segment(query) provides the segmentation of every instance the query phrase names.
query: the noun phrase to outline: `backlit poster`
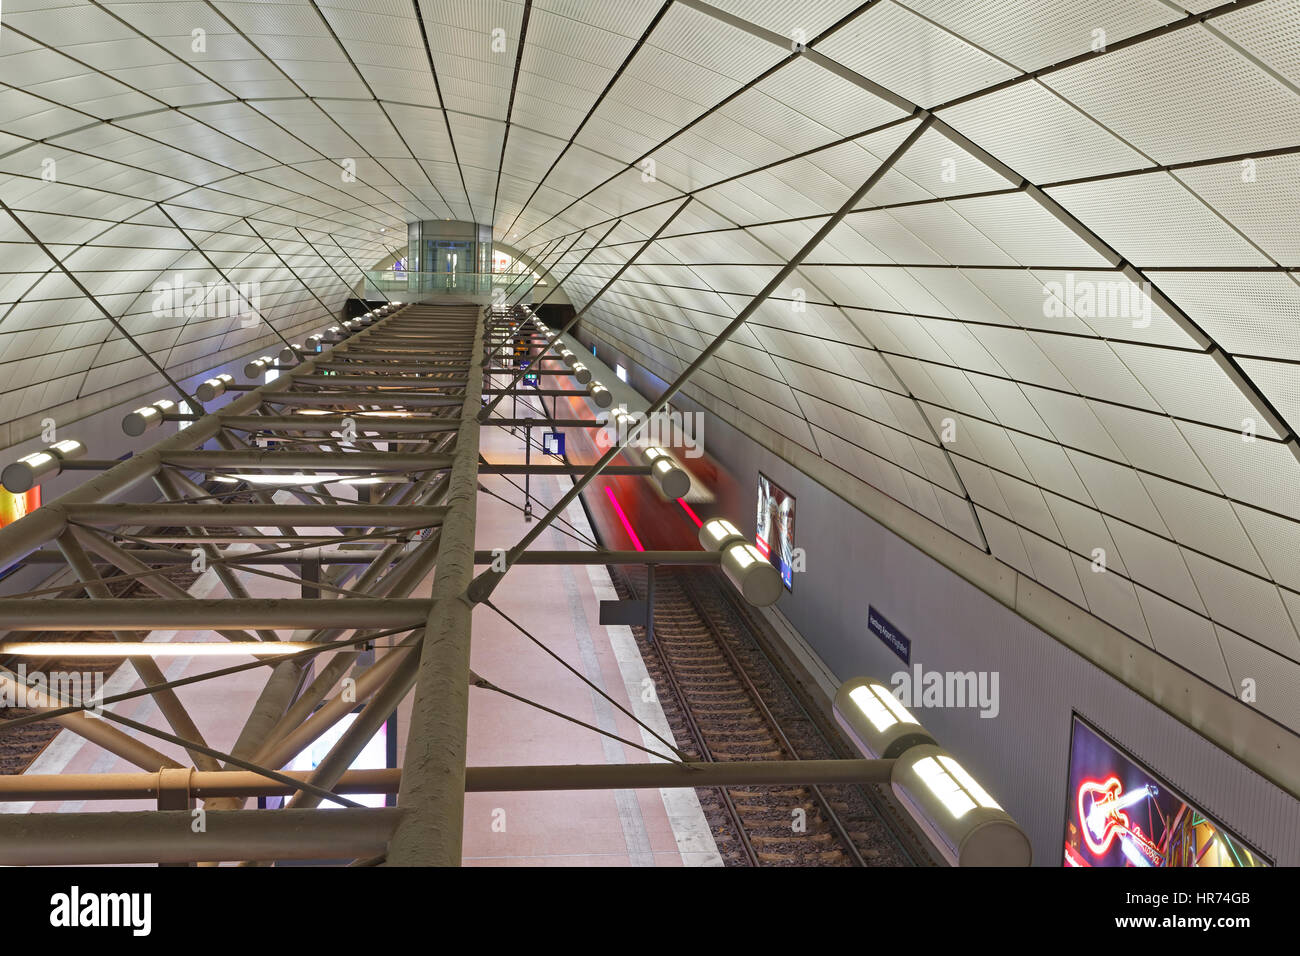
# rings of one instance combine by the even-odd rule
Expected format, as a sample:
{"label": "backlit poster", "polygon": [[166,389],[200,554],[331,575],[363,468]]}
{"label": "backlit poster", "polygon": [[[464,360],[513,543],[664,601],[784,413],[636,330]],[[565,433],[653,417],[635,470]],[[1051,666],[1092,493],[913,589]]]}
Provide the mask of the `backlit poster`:
{"label": "backlit poster", "polygon": [[1140,867],[1247,867],[1272,866],[1271,862],[1184,797],[1165,780],[1147,769],[1089,724],[1075,714],[1072,727],[1063,865],[1067,866]]}
{"label": "backlit poster", "polygon": [[758,482],[756,534],[756,547],[780,572],[785,588],[792,591],[792,582],[794,543],[794,511],[795,499],[760,472]]}

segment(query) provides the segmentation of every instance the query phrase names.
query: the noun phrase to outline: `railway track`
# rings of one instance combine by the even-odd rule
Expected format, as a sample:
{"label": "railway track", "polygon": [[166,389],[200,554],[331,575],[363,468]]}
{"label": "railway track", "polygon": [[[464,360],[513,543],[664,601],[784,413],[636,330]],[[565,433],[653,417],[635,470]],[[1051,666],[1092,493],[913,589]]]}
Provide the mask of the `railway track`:
{"label": "railway track", "polygon": [[[681,749],[695,760],[823,759],[847,755],[829,741],[755,636],[766,628],[735,602],[726,583],[715,570],[661,568],[656,572],[654,641],[647,641],[643,628],[633,628],[666,716]],[[811,786],[704,788],[696,790],[726,866],[910,866],[918,855],[910,829],[868,787]],[[611,567],[611,575],[622,597],[644,594],[644,571]]]}

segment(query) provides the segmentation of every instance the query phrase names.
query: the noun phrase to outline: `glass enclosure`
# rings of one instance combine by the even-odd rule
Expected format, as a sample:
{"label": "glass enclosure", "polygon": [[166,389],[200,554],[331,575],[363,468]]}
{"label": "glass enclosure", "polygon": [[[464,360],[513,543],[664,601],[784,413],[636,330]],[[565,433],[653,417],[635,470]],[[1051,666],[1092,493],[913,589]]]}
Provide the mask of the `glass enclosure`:
{"label": "glass enclosure", "polygon": [[408,223],[408,249],[406,270],[410,272],[444,274],[448,275],[486,273],[492,272],[493,244],[490,227],[470,222],[446,220],[433,220]]}

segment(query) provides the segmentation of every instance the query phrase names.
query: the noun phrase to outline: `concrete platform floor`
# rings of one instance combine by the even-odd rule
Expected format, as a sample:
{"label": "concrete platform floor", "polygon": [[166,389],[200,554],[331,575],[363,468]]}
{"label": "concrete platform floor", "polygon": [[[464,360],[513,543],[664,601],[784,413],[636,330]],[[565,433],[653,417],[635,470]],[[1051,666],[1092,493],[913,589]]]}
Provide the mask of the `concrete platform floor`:
{"label": "concrete platform floor", "polygon": [[[693,790],[492,793],[468,794],[465,807],[464,863],[483,866],[652,866],[721,865],[721,860]],[[616,597],[604,566],[519,566],[515,567],[494,596],[494,603],[585,678],[663,736],[672,739],[629,627],[599,625],[599,600]],[[662,744],[488,607],[475,610],[472,668],[497,686],[630,741],[662,750]],[[475,688],[470,700],[469,764],[479,765],[646,762],[655,758],[640,750],[491,691]],[[177,691],[209,745],[229,752],[264,681],[261,670],[186,686]],[[477,548],[510,547],[528,528],[522,516],[523,477],[482,476],[478,511]],[[27,771],[34,774],[132,772],[139,769],[63,730]],[[536,542],[537,549],[585,549],[592,533],[581,506],[576,504]],[[150,808],[138,801],[0,804],[0,812],[105,811]],[[491,462],[523,461],[523,439],[500,427],[483,428],[481,452]],[[170,680],[247,661],[234,656],[217,658],[176,657],[161,663]],[[533,479],[534,514],[539,516],[571,486],[568,477]],[[143,698],[112,706],[116,712],[159,728],[167,728],[153,701]],[[297,596],[293,585],[241,571],[251,596]],[[139,686],[132,670],[124,666],[106,683],[106,696]],[[149,641],[213,640],[211,632],[183,631],[150,633]],[[398,763],[404,750],[411,696],[397,710]],[[210,570],[190,590],[198,597],[224,593]],[[151,739],[154,748],[190,765],[180,747]]]}

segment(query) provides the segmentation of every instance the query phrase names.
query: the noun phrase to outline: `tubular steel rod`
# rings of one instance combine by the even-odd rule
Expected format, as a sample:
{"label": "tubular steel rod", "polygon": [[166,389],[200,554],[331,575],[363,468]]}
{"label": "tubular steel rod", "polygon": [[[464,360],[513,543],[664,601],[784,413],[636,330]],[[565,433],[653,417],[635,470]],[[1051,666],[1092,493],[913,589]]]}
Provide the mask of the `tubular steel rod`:
{"label": "tubular steel rod", "polygon": [[[466,767],[466,792],[511,792],[803,785],[888,784],[895,760],[889,759],[827,759],[819,760],[782,760],[664,763]],[[0,802],[33,801],[154,799],[159,789],[159,775],[151,773],[0,775]],[[252,771],[189,771],[188,790],[196,798],[286,796],[296,792],[292,786]],[[399,792],[402,775],[400,768],[344,771],[329,789],[340,794],[390,794]],[[311,776],[311,771],[285,771],[281,775],[306,782]]]}
{"label": "tubular steel rod", "polygon": [[341,388],[345,387],[390,389],[396,386],[403,386],[421,389],[462,389],[466,380],[432,376],[414,377],[409,375],[398,376],[334,374],[332,375],[312,375],[302,376],[297,383],[302,385]]}
{"label": "tubular steel rod", "polygon": [[178,467],[214,471],[227,471],[242,468],[259,468],[281,470],[309,469],[335,471],[379,471],[428,470],[450,467],[452,457],[445,455],[388,452],[382,453],[358,452],[303,452],[276,450],[250,449],[246,451],[202,451],[168,452],[163,457],[163,463]]}
{"label": "tubular steel rod", "polygon": [[388,417],[366,415],[363,411],[351,414],[314,416],[310,415],[280,416],[230,416],[223,419],[225,427],[248,431],[282,431],[327,432],[343,430],[350,423],[356,427],[359,437],[369,432],[395,434],[456,431],[457,423],[431,416]]}
{"label": "tubular steel rod", "polygon": [[[479,413],[482,369],[475,362],[470,365],[471,382],[462,409],[447,503],[451,507],[442,527],[442,539],[432,590],[433,602],[425,629],[406,744],[404,777],[398,804],[407,811],[390,844],[388,862],[399,865],[436,865],[457,866],[461,864],[469,703],[472,607],[465,594],[473,578],[479,455]],[[473,355],[481,354],[485,316],[479,315],[473,342]]]}
{"label": "tubular steel rod", "polygon": [[[57,543],[69,566],[81,581],[89,598],[96,599],[111,599],[111,591],[102,581],[89,556],[71,534],[64,534]],[[206,745],[206,741],[173,689],[153,689],[152,696],[159,709],[178,736]],[[128,658],[144,685],[153,688],[166,683],[166,678],[156,661],[146,656]],[[219,766],[214,760],[197,749],[187,752],[197,766],[205,770],[216,770]],[[117,641],[130,640],[126,633],[113,630],[113,635]]]}
{"label": "tubular steel rod", "polygon": [[579,428],[606,428],[606,423],[600,421],[587,419],[549,419],[538,417],[532,418],[492,418],[483,424],[498,426],[513,427],[532,426],[536,427],[547,426],[554,428],[574,427]]}
{"label": "tubular steel rod", "polygon": [[[427,365],[430,370],[458,370],[463,367],[463,362],[453,362],[450,358],[442,357],[426,348],[416,349],[383,349],[381,340],[367,340],[365,350],[347,347],[337,348],[330,353],[328,362],[333,363],[344,360],[374,363],[413,361],[419,360],[421,365]],[[458,356],[463,359],[468,356]]]}
{"label": "tubular steel rod", "polygon": [[288,810],[274,811],[207,811],[204,832],[193,832],[191,811],[85,812],[50,814],[0,814],[0,865],[100,865],[157,862],[193,862],[218,860],[357,859],[381,854],[404,811],[397,808],[338,808],[327,812]]}
{"label": "tubular steel rod", "polygon": [[281,392],[271,396],[266,396],[263,400],[271,404],[309,407],[330,405],[371,406],[381,404],[399,404],[403,406],[427,408],[440,407],[457,407],[462,403],[463,397],[436,395],[431,393],[393,390],[384,389],[371,392],[342,391],[338,392],[317,391],[311,392]]}
{"label": "tubular steel rod", "polygon": [[[524,565],[589,565],[602,564],[625,565],[719,565],[721,560],[720,552],[706,551],[568,551],[531,550],[521,555],[517,563]],[[368,565],[375,560],[381,549],[315,550],[310,556],[298,551],[282,554],[265,554],[254,552],[244,554],[223,552],[220,558],[230,565],[286,565],[308,560],[325,565]],[[159,565],[191,564],[193,558],[189,550],[153,549],[130,549],[124,552],[148,564]],[[42,550],[29,555],[25,561],[36,564],[54,564],[63,562],[63,557],[57,552]],[[474,556],[475,564],[487,565],[493,561],[493,552],[479,549]],[[211,540],[205,537],[177,537],[179,543]],[[232,537],[226,540],[233,542],[253,540],[282,540]],[[338,537],[329,537],[329,541],[338,541]]]}
{"label": "tubular steel rod", "polygon": [[69,521],[98,527],[204,525],[223,528],[234,525],[271,526],[290,519],[296,525],[315,527],[379,527],[416,528],[437,525],[445,517],[446,509],[441,507],[394,507],[363,505],[327,505],[201,504],[168,502],[145,504],[79,504],[66,506],[65,512]]}
{"label": "tubular steel rod", "polygon": [[[446,375],[459,370],[427,362],[378,363],[357,361],[349,362],[336,360],[341,357],[336,353],[334,360],[318,364],[317,369],[336,370],[350,374],[372,375],[372,373],[400,374],[405,373],[416,373],[432,375]],[[453,381],[457,384],[464,385],[466,380],[462,377]],[[334,378],[337,376],[312,376],[312,378]],[[348,353],[342,353],[342,357],[346,358]]]}
{"label": "tubular steel rod", "polygon": [[[428,615],[431,601],[418,599],[383,599],[351,598],[340,600],[265,599],[123,599],[56,599],[46,600],[0,599],[0,619],[10,631],[96,630],[106,628],[125,630],[218,630],[228,628],[389,628],[422,626]],[[238,653],[240,642],[231,642],[232,653]]]}

